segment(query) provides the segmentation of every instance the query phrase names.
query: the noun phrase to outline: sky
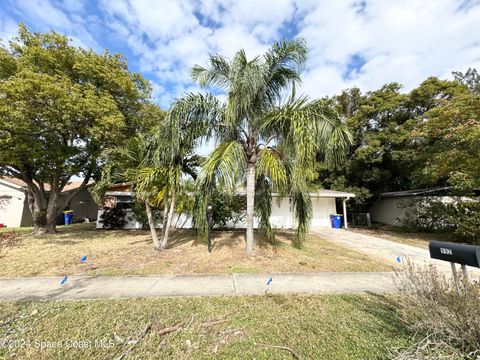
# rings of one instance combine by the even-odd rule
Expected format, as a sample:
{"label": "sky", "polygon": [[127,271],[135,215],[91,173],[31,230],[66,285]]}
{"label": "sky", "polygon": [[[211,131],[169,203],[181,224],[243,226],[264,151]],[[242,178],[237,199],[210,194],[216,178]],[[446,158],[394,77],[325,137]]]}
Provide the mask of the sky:
{"label": "sky", "polygon": [[451,72],[457,70],[464,71],[470,67],[480,68],[480,1],[432,0],[428,1],[396,0],[351,1],[343,0],[224,0],[97,0],[0,0],[0,37],[6,42],[15,35],[18,22],[23,21],[30,30],[43,32],[51,29],[69,36],[76,45],[102,52],[106,49],[126,55],[130,70],[141,73],[152,82],[154,100],[166,110],[173,99],[186,92],[199,90],[190,77],[190,69],[194,64],[205,65],[209,55],[219,53],[231,58],[240,49],[244,48],[249,58],[260,55],[275,41],[300,37],[306,40],[309,50],[309,58],[302,74],[302,93],[312,98],[334,95],[347,88],[357,86],[363,91],[374,90],[389,82],[400,82],[407,92],[429,76],[451,78]]}

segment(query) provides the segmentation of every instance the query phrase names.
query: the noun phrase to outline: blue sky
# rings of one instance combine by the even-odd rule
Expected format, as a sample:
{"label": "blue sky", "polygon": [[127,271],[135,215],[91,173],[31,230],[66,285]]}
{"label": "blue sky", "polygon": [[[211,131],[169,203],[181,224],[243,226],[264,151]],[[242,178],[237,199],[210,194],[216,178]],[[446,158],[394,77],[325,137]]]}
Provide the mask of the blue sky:
{"label": "blue sky", "polygon": [[45,31],[52,29],[70,36],[75,44],[102,52],[104,48],[126,55],[131,70],[140,72],[153,83],[155,100],[166,109],[172,100],[186,91],[197,91],[197,86],[190,81],[189,70],[196,63],[204,65],[209,54],[220,53],[231,57],[239,48],[244,48],[250,58],[260,54],[275,40],[300,36],[307,41],[310,57],[304,70],[302,92],[312,97],[331,95],[351,86],[358,86],[364,91],[378,88],[387,82],[396,81],[402,83],[406,92],[431,75],[449,79],[453,70],[465,71],[469,67],[480,67],[480,1],[463,1],[441,0],[430,1],[388,0],[367,1],[269,0],[258,1],[244,0],[197,0],[193,1],[179,0],[0,0],[0,37],[7,40],[14,36],[18,22],[23,20],[32,31]]}

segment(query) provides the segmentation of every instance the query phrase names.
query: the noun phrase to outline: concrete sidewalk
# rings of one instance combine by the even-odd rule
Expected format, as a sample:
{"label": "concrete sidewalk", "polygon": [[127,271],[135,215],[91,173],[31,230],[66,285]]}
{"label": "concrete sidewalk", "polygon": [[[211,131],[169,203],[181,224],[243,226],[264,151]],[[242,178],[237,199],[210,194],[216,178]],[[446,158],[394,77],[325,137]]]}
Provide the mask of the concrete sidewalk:
{"label": "concrete sidewalk", "polygon": [[[394,274],[389,272],[366,273],[313,273],[264,275],[258,274],[204,275],[181,275],[147,276],[93,277],[71,276],[64,285],[60,285],[61,277],[41,278],[22,278],[0,279],[0,300],[13,300],[17,301],[36,300],[103,299],[144,297],[177,296],[263,295],[267,292],[274,294],[333,294],[370,292],[379,293],[392,292],[396,290],[393,281]],[[271,284],[266,285],[271,276]]]}

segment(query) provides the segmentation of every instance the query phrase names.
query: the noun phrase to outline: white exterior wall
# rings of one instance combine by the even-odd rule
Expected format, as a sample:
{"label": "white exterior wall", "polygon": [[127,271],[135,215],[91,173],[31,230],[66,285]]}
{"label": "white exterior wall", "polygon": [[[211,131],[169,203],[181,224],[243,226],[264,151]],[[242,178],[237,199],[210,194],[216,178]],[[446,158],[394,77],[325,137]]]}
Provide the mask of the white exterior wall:
{"label": "white exterior wall", "polygon": [[14,227],[27,226],[31,225],[31,214],[30,217],[30,221],[28,221],[29,210],[25,200],[25,195],[22,190],[17,189],[13,186],[11,186],[0,183],[0,222],[8,227]]}
{"label": "white exterior wall", "polygon": [[322,227],[330,227],[331,225],[330,219],[330,215],[336,214],[336,207],[335,198],[312,198],[312,214],[311,228]]}
{"label": "white exterior wall", "polygon": [[370,209],[371,221],[377,222],[393,226],[402,226],[403,224],[402,220],[405,215],[405,210],[400,208],[399,204],[408,199],[414,199],[411,197],[394,197],[390,198],[385,198],[381,199],[374,203]]}
{"label": "white exterior wall", "polygon": [[[273,197],[272,202],[272,211],[270,219],[272,228],[281,229],[294,229],[296,226],[291,199],[287,197]],[[311,227],[330,227],[330,215],[335,214],[336,212],[335,198],[320,198],[316,197],[312,199],[312,208],[313,214],[311,223]],[[175,214],[172,223],[179,228],[193,228],[192,220],[190,216],[186,214],[181,214],[179,220],[177,214]],[[131,210],[126,210],[127,214],[127,222],[123,228],[126,229],[142,229],[142,224],[135,220]],[[231,228],[242,229],[246,228],[246,220],[233,224],[235,223],[227,223],[227,228]],[[99,209],[97,219],[97,229],[103,228],[100,218],[104,211]],[[258,228],[259,221],[257,217],[254,220],[254,228]],[[156,224],[156,228],[161,228],[162,224]]]}
{"label": "white exterior wall", "polygon": [[[272,202],[272,213],[270,217],[270,222],[273,229],[294,229],[296,225],[291,199],[287,197],[273,197]],[[330,227],[330,215],[336,214],[335,198],[324,198],[314,197],[312,200],[312,209],[313,213],[311,227]],[[181,214],[179,219],[176,213],[173,217],[172,224],[178,228],[191,229],[193,225],[191,216],[187,214]],[[122,229],[143,229],[142,224],[136,221],[131,210],[126,210],[127,216],[127,222]],[[245,229],[246,225],[246,220],[234,224],[233,222],[227,223],[226,227],[233,229]],[[100,217],[103,213],[103,210],[98,210],[97,223],[97,229],[102,229],[103,225],[100,221]],[[253,227],[258,228],[259,219],[255,218],[253,222]],[[155,228],[162,228],[162,224],[158,223]]]}
{"label": "white exterior wall", "polygon": [[270,218],[270,221],[272,228],[287,229],[291,229],[295,227],[295,222],[292,203],[291,199],[286,197],[272,197],[272,210]]}
{"label": "white exterior wall", "polygon": [[[130,230],[128,229],[137,230],[143,228],[143,224],[135,219],[133,211],[129,209],[125,209],[127,221],[123,227],[123,229]],[[180,217],[176,214],[174,214],[172,221],[173,226],[178,224],[178,227],[186,228],[192,228],[193,224],[192,225],[192,220],[190,216],[185,214],[181,214]],[[101,220],[101,216],[105,210],[101,209],[97,213],[96,229],[103,229],[103,224]],[[157,228],[162,228],[163,224],[158,222],[155,226]]]}
{"label": "white exterior wall", "polygon": [[[273,228],[280,229],[296,229],[296,222],[291,198],[285,197],[272,197],[272,210],[270,218],[270,222]],[[311,227],[330,227],[330,215],[336,214],[336,209],[335,198],[328,198],[312,197],[312,213]],[[233,228],[242,229],[246,228],[246,221],[243,221],[236,224],[231,223],[226,225],[229,228]],[[254,222],[254,228],[258,228],[259,219],[255,217]]]}

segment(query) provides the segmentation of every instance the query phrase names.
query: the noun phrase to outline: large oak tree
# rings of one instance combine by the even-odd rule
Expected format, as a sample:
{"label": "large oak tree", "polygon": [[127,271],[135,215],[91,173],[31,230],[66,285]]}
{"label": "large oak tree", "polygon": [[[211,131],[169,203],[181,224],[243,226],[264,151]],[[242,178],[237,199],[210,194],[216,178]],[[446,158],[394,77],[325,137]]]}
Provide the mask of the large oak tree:
{"label": "large oak tree", "polygon": [[[42,33],[31,33],[24,25],[20,25],[17,37],[8,46],[0,46],[0,174],[19,178],[27,184],[29,204],[33,217],[35,232],[55,232],[56,219],[71,198],[84,188],[99,171],[98,156],[105,149],[121,142],[126,136],[136,132],[140,126],[141,110],[150,94],[150,86],[140,75],[129,72],[125,60],[119,55],[106,52],[102,54],[72,46],[68,38],[54,32]],[[74,175],[83,177],[83,184],[68,197],[63,199],[59,194]]]}

